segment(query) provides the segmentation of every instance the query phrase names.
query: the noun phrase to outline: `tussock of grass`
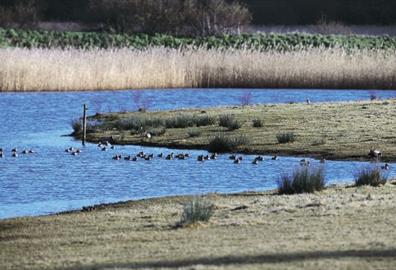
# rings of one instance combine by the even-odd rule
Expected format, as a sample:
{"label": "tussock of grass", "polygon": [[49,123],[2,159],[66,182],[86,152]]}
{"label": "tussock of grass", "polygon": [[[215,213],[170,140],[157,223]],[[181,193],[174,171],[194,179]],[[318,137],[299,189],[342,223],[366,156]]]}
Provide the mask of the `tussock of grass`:
{"label": "tussock of grass", "polygon": [[195,137],[199,137],[202,133],[202,131],[200,129],[196,128],[192,128],[188,130],[188,134],[190,138]]}
{"label": "tussock of grass", "polygon": [[358,172],[355,178],[355,182],[356,186],[360,186],[367,185],[374,186],[376,187],[385,184],[387,181],[387,176],[383,173],[379,167],[374,167],[372,168],[365,168]]}
{"label": "tussock of grass", "polygon": [[224,127],[231,131],[234,130],[241,128],[242,124],[234,117],[236,116],[230,115],[221,115],[219,118],[219,126]]}
{"label": "tussock of grass", "polygon": [[264,121],[261,119],[253,119],[252,121],[253,127],[258,128],[260,128],[264,126]]}
{"label": "tussock of grass", "polygon": [[213,153],[219,153],[232,152],[237,150],[239,146],[248,145],[249,143],[249,139],[244,135],[234,136],[226,135],[222,133],[219,133],[210,141],[208,146],[208,150]]}
{"label": "tussock of grass", "polygon": [[184,226],[194,224],[198,222],[205,222],[209,221],[209,220],[213,214],[214,211],[213,204],[209,201],[205,199],[198,197],[196,197],[190,201],[185,204],[184,207],[180,222],[180,225]]}
{"label": "tussock of grass", "polygon": [[26,49],[14,48],[0,49],[0,91],[35,91],[52,90],[56,91],[75,90],[97,90],[151,88],[193,88],[197,87],[254,88],[319,88],[334,89],[338,88],[361,89],[396,89],[396,54],[394,50],[357,50],[312,48],[290,51],[234,49],[233,50],[196,48],[192,49],[175,49],[156,47],[143,50],[123,49],[99,50],[94,49],[89,51],[73,49],[66,50],[54,49]]}
{"label": "tussock of grass", "polygon": [[296,138],[296,136],[293,132],[290,132],[286,133],[281,133],[276,135],[277,140],[279,144],[283,144],[295,142]]}
{"label": "tussock of grass", "polygon": [[323,167],[308,167],[304,166],[304,167],[296,169],[292,175],[283,175],[278,182],[278,194],[291,194],[312,193],[316,191],[322,191],[325,187],[325,175]]}

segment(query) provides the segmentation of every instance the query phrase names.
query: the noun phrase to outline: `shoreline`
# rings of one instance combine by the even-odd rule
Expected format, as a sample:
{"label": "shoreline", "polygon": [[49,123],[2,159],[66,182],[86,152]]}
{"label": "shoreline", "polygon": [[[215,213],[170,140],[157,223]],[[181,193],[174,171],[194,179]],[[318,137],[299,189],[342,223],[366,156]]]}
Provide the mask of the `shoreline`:
{"label": "shoreline", "polygon": [[[317,159],[323,158],[333,160],[369,161],[368,153],[371,148],[380,149],[383,153],[380,161],[387,162],[396,162],[396,148],[393,143],[396,138],[393,134],[391,127],[396,125],[394,112],[391,107],[396,104],[396,99],[375,101],[359,101],[314,103],[309,105],[300,103],[288,104],[273,104],[242,106],[232,106],[198,109],[183,109],[167,111],[132,112],[98,114],[88,119],[102,123],[92,128],[87,135],[87,142],[96,143],[107,140],[111,143],[118,145],[133,145],[179,149],[211,150],[210,141],[217,136],[236,138],[241,135],[249,138],[246,142],[224,153],[231,153],[304,157],[311,157]],[[157,127],[145,127],[144,132],[161,129],[162,134],[154,135],[149,140],[145,137],[143,132],[134,132],[132,123],[146,121],[163,122],[180,118],[189,121],[200,117],[210,118],[213,123],[198,127],[189,124],[185,127],[178,128],[166,127],[161,124]],[[231,115],[241,126],[233,131],[219,126],[216,119],[223,115]],[[293,132],[296,137],[295,141],[287,143],[278,143],[276,135],[283,132]],[[251,127],[253,119],[261,119],[263,123],[259,128]],[[193,137],[189,135],[192,130],[199,133]],[[79,139],[81,135],[75,134],[74,138]]]}
{"label": "shoreline", "polygon": [[[396,264],[394,256],[396,240],[392,224],[396,223],[395,202],[396,183],[392,181],[381,187],[370,187],[332,186],[313,194],[287,195],[275,195],[273,191],[248,193],[224,194],[209,193],[203,197],[214,204],[214,213],[209,222],[186,227],[177,227],[184,206],[193,196],[177,196],[121,202],[116,204],[98,205],[84,210],[67,212],[46,216],[17,218],[0,221],[0,247],[2,251],[0,259],[5,269],[90,269],[94,267],[104,269],[124,268],[142,269],[166,267],[170,269],[185,269],[198,266],[202,269],[211,269],[226,266],[230,269],[294,269],[297,265],[308,269],[327,269],[335,265],[348,266],[348,269],[371,269],[375,267],[393,269]],[[294,259],[293,254],[301,254],[302,258]],[[264,259],[274,255],[273,259]],[[252,258],[246,260],[235,258]]]}

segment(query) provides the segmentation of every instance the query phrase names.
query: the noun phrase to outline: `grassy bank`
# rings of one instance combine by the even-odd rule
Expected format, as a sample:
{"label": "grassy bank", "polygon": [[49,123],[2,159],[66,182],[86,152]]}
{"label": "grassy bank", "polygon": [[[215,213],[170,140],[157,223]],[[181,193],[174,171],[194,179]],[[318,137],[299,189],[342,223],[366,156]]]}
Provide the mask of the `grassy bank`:
{"label": "grassy bank", "polygon": [[[262,105],[241,107],[226,107],[201,110],[197,109],[172,111],[121,113],[106,114],[97,116],[92,119],[100,121],[89,128],[88,139],[92,141],[98,141],[111,137],[119,144],[130,144],[153,145],[186,148],[210,148],[212,142],[215,148],[226,144],[225,150],[229,152],[240,152],[289,155],[305,155],[335,159],[367,159],[369,150],[374,147],[383,151],[383,160],[396,161],[396,136],[393,131],[396,124],[395,99],[385,101],[335,103]],[[146,131],[154,135],[149,139],[145,136]]]}
{"label": "grassy bank", "polygon": [[300,33],[292,34],[254,34],[230,35],[203,37],[178,37],[162,34],[151,35],[143,34],[115,34],[95,32],[67,32],[45,31],[35,31],[15,29],[4,29],[0,28],[0,47],[43,48],[107,49],[108,48],[138,48],[140,49],[155,46],[161,46],[171,48],[190,47],[227,49],[232,48],[237,49],[246,48],[258,50],[289,50],[305,48],[332,48],[381,50],[386,49],[396,49],[396,39],[388,36],[375,37],[371,36],[345,35],[336,35],[304,34]]}
{"label": "grassy bank", "polygon": [[76,212],[62,215],[4,220],[0,221],[0,264],[3,269],[176,269],[357,269],[395,269],[396,236],[394,232],[396,220],[395,199],[396,185],[388,184],[378,188],[368,187],[354,188],[329,188],[319,193],[288,196],[282,196],[269,193],[251,193],[235,195],[220,195],[212,194],[205,197],[214,204],[214,214],[208,223],[180,228],[175,226],[180,220],[184,203],[192,198],[186,197],[172,197],[131,202],[94,208],[89,212]]}
{"label": "grassy bank", "polygon": [[173,49],[156,47],[143,50],[118,49],[114,50],[85,50],[35,49],[0,49],[0,91],[43,91],[100,90],[142,88],[193,88],[197,87],[250,88],[315,88],[336,89],[340,88],[353,89],[396,89],[396,54],[394,50],[357,50],[347,51],[343,49],[314,49],[280,52],[275,50],[261,52],[256,50],[240,49]]}

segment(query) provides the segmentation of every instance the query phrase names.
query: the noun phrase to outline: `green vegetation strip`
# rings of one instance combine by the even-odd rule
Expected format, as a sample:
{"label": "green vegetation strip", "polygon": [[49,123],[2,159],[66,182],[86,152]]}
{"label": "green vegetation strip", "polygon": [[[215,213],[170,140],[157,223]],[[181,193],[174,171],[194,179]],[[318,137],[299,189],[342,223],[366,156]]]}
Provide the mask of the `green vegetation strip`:
{"label": "green vegetation strip", "polygon": [[253,34],[213,36],[200,38],[180,37],[174,37],[169,35],[159,34],[154,35],[140,34],[116,34],[92,32],[66,32],[7,29],[0,28],[0,47],[46,48],[77,48],[81,49],[104,48],[136,48],[140,49],[152,46],[162,46],[172,48],[176,48],[187,46],[209,48],[243,48],[263,50],[288,50],[312,47],[339,47],[347,49],[392,49],[396,48],[396,38],[392,38],[388,36],[375,37],[371,36],[324,35],[300,34]]}
{"label": "green vegetation strip", "polygon": [[[383,161],[396,161],[396,137],[394,130],[396,123],[396,100],[385,100],[385,101],[333,103],[262,105],[239,107],[225,107],[200,110],[196,109],[171,111],[143,112],[99,114],[91,118],[88,133],[88,139],[94,143],[111,137],[117,144],[149,145],[182,148],[209,149],[220,152],[237,152],[288,155],[306,155],[331,159],[368,159],[368,153],[371,148],[381,149]],[[226,119],[230,122],[230,127],[220,126],[220,119]],[[258,127],[253,122],[259,118],[262,125]],[[280,140],[281,137],[294,138],[291,140]],[[79,137],[79,125],[74,127]],[[148,138],[146,133],[151,133],[152,137]]]}

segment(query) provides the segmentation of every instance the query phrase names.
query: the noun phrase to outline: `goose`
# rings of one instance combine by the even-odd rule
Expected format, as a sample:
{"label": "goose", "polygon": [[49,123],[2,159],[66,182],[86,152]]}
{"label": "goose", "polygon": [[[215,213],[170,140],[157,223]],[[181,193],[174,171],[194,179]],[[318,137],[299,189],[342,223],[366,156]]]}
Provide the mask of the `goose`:
{"label": "goose", "polygon": [[382,154],[380,150],[371,148],[369,152],[368,156],[373,159],[379,159],[377,158],[381,157]]}
{"label": "goose", "polygon": [[236,159],[236,155],[231,155],[230,154],[229,159],[234,160]]}
{"label": "goose", "polygon": [[276,156],[275,154],[272,158],[272,160],[277,160],[278,158],[277,154]]}
{"label": "goose", "polygon": [[303,166],[309,166],[310,165],[310,161],[306,159],[302,159],[301,161],[300,159],[300,165]]}
{"label": "goose", "polygon": [[210,157],[211,160],[216,160],[218,155],[216,154],[218,153],[213,153]]}
{"label": "goose", "polygon": [[387,162],[385,165],[380,168],[384,170],[389,170],[390,168],[389,164]]}

